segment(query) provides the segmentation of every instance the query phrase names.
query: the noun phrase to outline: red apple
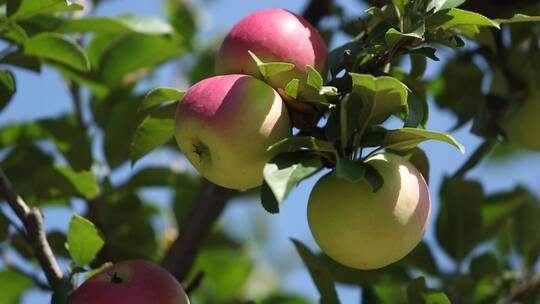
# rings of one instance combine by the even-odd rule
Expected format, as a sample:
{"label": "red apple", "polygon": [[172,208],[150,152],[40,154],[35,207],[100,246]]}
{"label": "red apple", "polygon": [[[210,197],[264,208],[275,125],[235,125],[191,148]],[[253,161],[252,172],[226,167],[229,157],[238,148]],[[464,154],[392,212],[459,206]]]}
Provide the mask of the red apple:
{"label": "red apple", "polygon": [[307,73],[306,65],[311,65],[325,77],[327,70],[327,48],[322,38],[316,29],[303,18],[289,11],[282,9],[275,8],[260,10],[244,18],[235,25],[226,37],[218,53],[217,66],[219,71],[225,73],[235,73],[248,74],[256,77],[260,75],[257,66],[247,51],[251,51],[264,62],[287,62],[295,65],[295,70],[276,74],[264,80],[274,88],[284,88],[291,79],[298,78],[301,83],[299,90],[299,95],[311,95],[307,90],[305,83]]}
{"label": "red apple", "polygon": [[261,185],[263,178],[263,168],[273,155],[266,151],[269,146],[291,135],[292,129],[286,107],[278,93],[262,81],[248,75],[225,75],[206,79],[194,85],[186,94],[178,106],[176,114],[176,138],[181,150],[201,175],[217,185],[233,189],[248,189]]}
{"label": "red apple", "polygon": [[166,271],[155,264],[144,260],[131,260],[120,262],[104,269],[93,276],[73,292],[70,298],[70,304],[151,304],[189,304],[190,302],[185,292],[182,287],[174,277]]}

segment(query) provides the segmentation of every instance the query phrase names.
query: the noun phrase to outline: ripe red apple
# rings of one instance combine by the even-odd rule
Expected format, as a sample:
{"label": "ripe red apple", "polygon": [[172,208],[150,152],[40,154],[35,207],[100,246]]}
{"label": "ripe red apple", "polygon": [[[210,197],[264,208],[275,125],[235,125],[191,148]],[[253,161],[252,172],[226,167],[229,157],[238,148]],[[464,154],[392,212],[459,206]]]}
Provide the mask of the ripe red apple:
{"label": "ripe red apple", "polygon": [[537,91],[528,98],[510,117],[507,123],[506,128],[508,140],[513,145],[523,148],[536,151],[540,151],[540,136],[536,133],[540,118],[540,91]]}
{"label": "ripe red apple", "polygon": [[238,22],[227,35],[222,44],[218,54],[217,61],[218,72],[227,73],[235,73],[248,74],[256,77],[260,75],[257,66],[247,51],[251,51],[264,62],[286,62],[295,64],[295,69],[287,72],[283,72],[269,77],[266,82],[275,88],[284,88],[291,79],[296,78],[300,79],[299,96],[309,95],[305,82],[307,73],[306,65],[311,65],[325,77],[327,72],[327,48],[322,38],[316,29],[303,18],[289,11],[282,9],[275,8],[256,11]]}
{"label": "ripe red apple", "polygon": [[123,303],[128,304],[189,304],[190,302],[185,292],[182,287],[174,277],[166,271],[153,263],[142,260],[131,260],[117,263],[101,271],[93,276],[74,291],[70,297],[70,304],[118,304]]}
{"label": "ripe red apple", "polygon": [[341,178],[332,173],[325,176],[316,184],[310,196],[308,208],[308,222],[314,238],[324,252],[335,261],[353,268],[362,269],[377,269],[397,261],[412,251],[421,240],[426,229],[430,215],[431,201],[428,187],[420,172],[409,162],[396,154],[378,154],[366,161],[375,168],[384,178],[384,186],[374,193],[367,181],[351,182]]}
{"label": "ripe red apple", "polygon": [[291,135],[292,129],[287,110],[281,98],[276,91],[262,81],[251,76],[234,74],[209,78],[194,85],[186,94],[176,110],[176,139],[182,151],[200,174],[215,184],[232,189],[247,189],[262,185],[264,164],[273,156],[266,151],[269,146]]}

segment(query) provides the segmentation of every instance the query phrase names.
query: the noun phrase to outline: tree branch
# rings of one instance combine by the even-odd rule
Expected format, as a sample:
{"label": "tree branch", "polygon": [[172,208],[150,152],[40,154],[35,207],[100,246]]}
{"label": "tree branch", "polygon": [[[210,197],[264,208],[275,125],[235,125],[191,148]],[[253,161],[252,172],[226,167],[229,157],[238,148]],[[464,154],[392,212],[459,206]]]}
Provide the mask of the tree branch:
{"label": "tree branch", "polygon": [[311,23],[315,27],[319,26],[320,21],[324,16],[328,15],[332,12],[334,1],[332,0],[311,0],[307,7],[305,9],[303,13],[303,17]]}
{"label": "tree branch", "polygon": [[54,290],[62,285],[63,275],[47,240],[43,224],[43,214],[39,208],[30,208],[24,201],[15,191],[10,181],[0,167],[0,191],[4,196],[9,205],[23,224],[26,233],[26,237],[50,285]]}
{"label": "tree branch", "polygon": [[167,270],[181,282],[185,279],[191,270],[196,256],[204,241],[209,234],[213,225],[219,217],[224,209],[226,204],[238,191],[223,188],[206,182],[196,201],[194,203],[186,217],[185,221],[179,230],[179,236],[173,243],[163,259],[162,264]]}

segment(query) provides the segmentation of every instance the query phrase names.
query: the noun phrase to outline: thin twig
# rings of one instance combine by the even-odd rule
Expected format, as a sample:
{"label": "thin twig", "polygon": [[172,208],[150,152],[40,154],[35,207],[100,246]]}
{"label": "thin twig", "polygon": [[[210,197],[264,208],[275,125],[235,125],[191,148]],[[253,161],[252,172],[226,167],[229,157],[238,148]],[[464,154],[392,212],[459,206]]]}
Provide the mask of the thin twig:
{"label": "thin twig", "polygon": [[30,208],[24,201],[15,191],[10,181],[0,167],[0,191],[4,196],[9,205],[23,224],[26,232],[26,237],[39,263],[45,274],[50,286],[55,289],[62,285],[63,275],[47,240],[43,224],[43,214],[39,208]]}
{"label": "thin twig", "polygon": [[204,241],[208,236],[212,228],[224,209],[226,204],[238,191],[223,188],[206,182],[198,198],[193,204],[187,216],[185,221],[179,230],[179,236],[173,243],[163,259],[162,264],[167,270],[181,282],[184,280],[191,270],[196,256]]}

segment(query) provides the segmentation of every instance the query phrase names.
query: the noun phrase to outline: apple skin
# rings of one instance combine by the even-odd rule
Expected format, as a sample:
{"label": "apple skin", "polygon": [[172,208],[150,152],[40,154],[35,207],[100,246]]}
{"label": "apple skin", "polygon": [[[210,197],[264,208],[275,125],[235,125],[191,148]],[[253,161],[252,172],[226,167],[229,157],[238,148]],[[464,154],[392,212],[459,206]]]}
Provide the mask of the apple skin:
{"label": "apple skin", "polygon": [[[101,271],[93,276],[85,282],[71,294],[69,304],[117,304],[121,303],[138,304],[189,304],[190,302],[185,292],[182,287],[174,277],[165,270],[153,263],[142,260],[130,260],[117,263]],[[116,279],[122,280],[117,282],[112,282],[114,274]]]}
{"label": "apple skin", "polygon": [[317,30],[304,18],[284,9],[272,8],[257,11],[249,15],[237,23],[228,34],[222,44],[217,57],[217,70],[221,73],[235,73],[248,74],[256,77],[260,77],[259,69],[247,51],[251,51],[264,62],[288,62],[296,65],[293,70],[276,74],[269,77],[265,81],[274,88],[284,88],[289,81],[296,77],[300,80],[299,97],[313,95],[314,91],[305,85],[307,73],[306,65],[311,65],[325,78],[327,71],[327,63],[328,51],[325,43]]}
{"label": "apple skin", "polygon": [[431,200],[428,187],[420,172],[408,161],[397,155],[386,153],[368,158],[367,163],[375,167],[384,179],[384,185],[374,194],[367,181],[350,182],[331,173],[323,177],[315,186],[310,196],[308,207],[308,221],[312,234],[322,250],[330,257],[341,264],[354,268],[365,270],[381,268],[399,260],[412,251],[422,239],[430,217],[431,207]]}
{"label": "apple skin", "polygon": [[278,141],[291,136],[292,128],[286,107],[278,93],[262,81],[247,75],[234,74],[208,78],[196,84],[187,92],[176,111],[176,139],[180,148],[199,173],[215,184],[232,189],[248,189],[261,185],[263,180],[263,168],[273,155],[266,151],[268,147]]}
{"label": "apple skin", "polygon": [[537,130],[540,124],[540,91],[537,91],[528,98],[510,117],[506,126],[507,137],[509,142],[514,145],[523,148],[535,151],[540,151],[540,135],[538,135]]}

